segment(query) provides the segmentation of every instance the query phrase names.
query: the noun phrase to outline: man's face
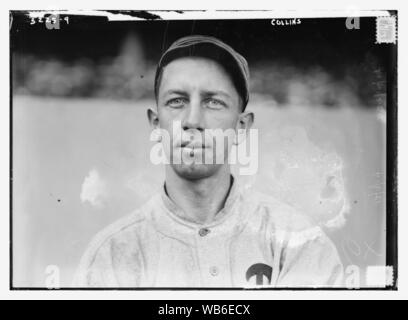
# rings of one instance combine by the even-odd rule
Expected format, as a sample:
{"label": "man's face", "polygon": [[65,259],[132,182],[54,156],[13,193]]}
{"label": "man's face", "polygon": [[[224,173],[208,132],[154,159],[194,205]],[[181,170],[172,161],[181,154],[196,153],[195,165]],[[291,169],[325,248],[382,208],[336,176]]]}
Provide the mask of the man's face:
{"label": "man's face", "polygon": [[[178,175],[190,179],[199,179],[213,175],[221,166],[226,165],[233,137],[229,136],[222,150],[216,147],[216,139],[209,139],[208,129],[220,129],[224,132],[235,132],[241,115],[241,100],[229,76],[222,66],[210,59],[193,57],[178,59],[168,64],[163,71],[157,99],[157,110],[158,126],[170,134],[170,143],[168,148],[165,147],[167,157],[171,160],[171,165]],[[222,152],[223,163],[214,163],[216,148],[217,153]],[[174,132],[174,125],[182,129]]]}

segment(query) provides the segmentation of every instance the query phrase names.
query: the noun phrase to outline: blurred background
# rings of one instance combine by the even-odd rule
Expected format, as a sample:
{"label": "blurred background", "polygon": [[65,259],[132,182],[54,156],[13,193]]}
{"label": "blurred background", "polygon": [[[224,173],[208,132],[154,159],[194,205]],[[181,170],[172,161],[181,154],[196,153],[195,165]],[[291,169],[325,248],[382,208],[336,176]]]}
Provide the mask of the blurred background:
{"label": "blurred background", "polygon": [[344,19],[302,19],[299,25],[273,26],[270,20],[206,20],[114,22],[102,17],[69,16],[61,14],[60,29],[47,29],[44,24],[21,12],[14,14],[10,32],[13,130],[13,285],[17,287],[45,287],[50,266],[58,267],[61,287],[69,287],[74,272],[88,243],[98,231],[141,205],[160,188],[163,182],[163,169],[150,163],[150,130],[146,117],[146,108],[154,106],[153,81],[156,65],[162,53],[176,39],[189,34],[208,34],[224,40],[247,58],[251,73],[251,94],[249,108],[255,112],[255,128],[259,129],[259,170],[255,176],[237,176],[243,184],[274,196],[298,208],[324,229],[336,245],[348,274],[361,286],[374,285],[365,272],[369,266],[385,266],[386,260],[386,171],[386,108],[387,66],[390,56],[389,46],[375,44],[375,18],[360,18],[360,29],[347,30]]}

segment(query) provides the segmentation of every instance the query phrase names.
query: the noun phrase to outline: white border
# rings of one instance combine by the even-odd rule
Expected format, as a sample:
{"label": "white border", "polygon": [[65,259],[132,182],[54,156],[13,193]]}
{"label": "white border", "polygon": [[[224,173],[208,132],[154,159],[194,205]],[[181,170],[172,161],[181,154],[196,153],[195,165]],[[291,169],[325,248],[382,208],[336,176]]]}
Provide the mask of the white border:
{"label": "white border", "polygon": [[[5,299],[153,299],[279,299],[396,299],[407,298],[408,289],[406,273],[408,269],[406,249],[408,232],[403,232],[407,226],[407,193],[406,179],[407,175],[407,166],[399,168],[399,243],[402,250],[399,250],[399,291],[395,292],[373,291],[243,291],[100,291],[51,291],[47,292],[27,291],[9,291],[9,182],[9,161],[8,157],[9,143],[9,54],[7,50],[1,50],[1,56],[2,84],[0,88],[3,101],[0,118],[2,122],[0,128],[0,143],[4,152],[1,158],[1,171],[0,182],[1,194],[0,237],[0,298]],[[12,6],[2,3],[1,6],[3,18],[1,32],[2,43],[9,43],[9,35],[8,10],[54,10],[60,8],[76,10],[80,8],[89,10],[101,8],[106,9],[133,9],[168,10],[172,9],[195,10],[203,9],[204,3],[192,3],[188,1],[169,2],[150,0],[143,3],[139,1],[117,1],[95,0],[86,2],[74,0],[68,2],[39,0],[34,3],[27,1],[14,1]],[[344,2],[306,1],[294,3],[289,1],[277,2],[266,1],[262,3],[254,0],[234,6],[234,10],[272,9],[281,12],[297,9],[296,15],[314,12],[318,17],[324,8],[328,12],[335,10],[342,10],[347,11],[395,9],[399,10],[398,28],[399,36],[399,57],[406,57],[408,53],[404,37],[407,25],[407,15],[396,1],[372,1],[368,3],[361,1],[354,1],[345,6]],[[399,163],[408,163],[406,148],[401,141],[406,145],[408,127],[404,123],[407,119],[407,103],[406,90],[399,90],[399,113]],[[406,59],[398,59],[399,69],[399,88],[404,88],[408,82],[406,75],[408,68]],[[216,6],[209,1],[205,1],[206,9],[232,9],[226,4],[222,7],[219,0]],[[313,12],[310,8],[317,8]]]}

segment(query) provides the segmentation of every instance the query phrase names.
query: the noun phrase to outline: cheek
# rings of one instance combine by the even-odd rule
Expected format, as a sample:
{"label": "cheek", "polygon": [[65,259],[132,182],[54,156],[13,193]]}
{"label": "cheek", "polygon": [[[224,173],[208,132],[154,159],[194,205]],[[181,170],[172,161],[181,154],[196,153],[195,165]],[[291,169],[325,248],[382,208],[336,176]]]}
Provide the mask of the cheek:
{"label": "cheek", "polygon": [[178,116],[173,112],[166,110],[163,110],[159,111],[159,125],[164,135],[163,140],[163,142],[168,143],[169,143],[169,145],[173,144],[173,142],[181,138],[182,133],[182,129],[181,122]]}
{"label": "cheek", "polygon": [[175,119],[174,115],[171,113],[167,111],[162,109],[161,111],[159,108],[158,116],[159,120],[159,124],[162,129],[170,129],[172,128],[172,124]]}
{"label": "cheek", "polygon": [[232,114],[228,112],[225,113],[222,113],[214,115],[207,117],[206,121],[208,125],[209,128],[214,129],[225,129],[223,130],[230,129],[235,129],[238,121],[238,115]]}

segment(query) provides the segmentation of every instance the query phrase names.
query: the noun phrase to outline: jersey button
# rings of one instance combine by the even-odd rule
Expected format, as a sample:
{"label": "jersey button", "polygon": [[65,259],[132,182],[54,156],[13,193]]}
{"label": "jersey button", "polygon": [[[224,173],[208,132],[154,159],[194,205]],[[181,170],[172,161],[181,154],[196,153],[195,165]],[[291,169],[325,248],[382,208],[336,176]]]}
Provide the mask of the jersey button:
{"label": "jersey button", "polygon": [[210,232],[210,230],[206,228],[203,228],[199,230],[199,234],[202,238],[203,237],[207,236]]}
{"label": "jersey button", "polygon": [[210,274],[215,277],[219,275],[219,269],[216,267],[214,266],[210,268]]}

